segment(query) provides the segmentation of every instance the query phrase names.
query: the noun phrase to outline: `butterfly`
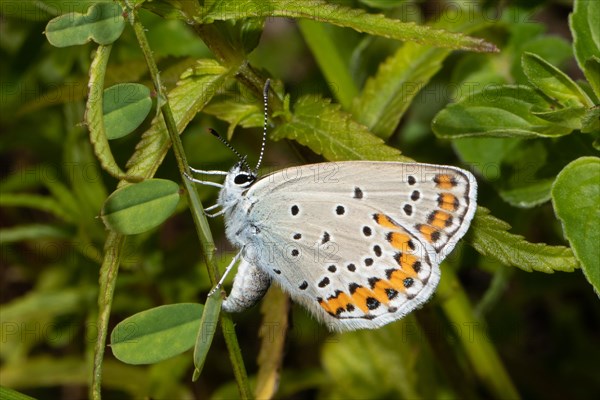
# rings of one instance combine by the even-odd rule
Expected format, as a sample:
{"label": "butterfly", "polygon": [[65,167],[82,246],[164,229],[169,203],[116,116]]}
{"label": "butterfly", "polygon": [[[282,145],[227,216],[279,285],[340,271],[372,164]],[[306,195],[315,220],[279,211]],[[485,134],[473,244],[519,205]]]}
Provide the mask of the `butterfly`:
{"label": "butterfly", "polygon": [[[239,263],[231,291],[221,307],[228,312],[240,312],[256,304],[274,282],[330,329],[336,331],[377,328],[401,318],[424,304],[434,293],[440,278],[440,264],[468,229],[476,209],[477,182],[470,172],[456,167],[416,163],[363,161],[321,163],[283,169],[259,178],[258,167],[252,169],[238,152],[240,159],[228,172],[190,169],[195,173],[225,176],[223,184],[187,177],[195,182],[221,187],[217,204],[206,211],[222,208],[212,216],[224,215],[227,239],[239,250],[214,290],[218,290],[228,272]],[[264,94],[266,111],[267,83]],[[264,150],[264,137],[259,164]]]}

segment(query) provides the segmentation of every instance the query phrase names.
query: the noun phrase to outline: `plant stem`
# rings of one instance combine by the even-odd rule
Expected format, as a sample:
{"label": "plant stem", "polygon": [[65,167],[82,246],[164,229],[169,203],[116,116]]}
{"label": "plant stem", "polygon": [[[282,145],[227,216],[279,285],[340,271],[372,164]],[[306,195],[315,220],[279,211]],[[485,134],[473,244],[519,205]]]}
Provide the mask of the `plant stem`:
{"label": "plant stem", "polygon": [[100,271],[98,302],[99,311],[98,318],[98,333],[96,341],[93,370],[92,375],[92,384],[90,390],[92,399],[97,400],[101,400],[102,364],[106,345],[106,341],[108,329],[108,325],[119,267],[121,255],[125,241],[125,236],[114,232],[110,232],[105,243],[105,253],[103,262]]}
{"label": "plant stem", "polygon": [[[173,114],[167,99],[167,95],[160,80],[160,74],[145,34],[144,28],[135,14],[135,10],[129,8],[129,14],[130,20],[149,69],[158,98],[163,103],[160,107],[173,148],[177,163],[186,192],[187,198],[208,269],[209,277],[213,285],[217,282],[219,274],[214,257],[215,247],[213,238],[199,198],[194,185],[185,175],[191,173],[179,135]],[[227,314],[221,313],[221,324],[241,398],[251,398],[251,392],[249,388],[247,374],[235,332],[233,322]]]}

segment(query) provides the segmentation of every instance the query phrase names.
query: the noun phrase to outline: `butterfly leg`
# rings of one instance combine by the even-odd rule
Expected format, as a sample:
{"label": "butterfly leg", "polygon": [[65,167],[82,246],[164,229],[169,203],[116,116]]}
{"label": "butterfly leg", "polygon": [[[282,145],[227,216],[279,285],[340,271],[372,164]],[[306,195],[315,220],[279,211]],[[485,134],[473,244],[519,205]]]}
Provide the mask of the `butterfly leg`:
{"label": "butterfly leg", "polygon": [[184,176],[190,181],[196,183],[205,185],[218,187],[222,189],[223,185],[215,182],[210,181],[206,181],[194,178],[194,177],[184,172]]}
{"label": "butterfly leg", "polygon": [[211,211],[221,206],[221,205],[217,203],[217,204],[214,205],[206,208],[204,210],[204,214],[208,217],[213,218],[224,214],[225,210],[222,210],[214,213],[210,213],[207,211]]}
{"label": "butterfly leg", "polygon": [[223,175],[223,176],[228,174],[229,173],[225,171],[213,170],[203,170],[197,169],[190,167],[190,170],[194,173],[200,174],[215,175]]}
{"label": "butterfly leg", "polygon": [[240,312],[253,306],[262,299],[269,287],[271,282],[270,278],[266,273],[256,266],[250,263],[242,258],[236,276],[234,280],[232,289],[228,296],[224,301],[222,305],[223,310],[227,312]]}

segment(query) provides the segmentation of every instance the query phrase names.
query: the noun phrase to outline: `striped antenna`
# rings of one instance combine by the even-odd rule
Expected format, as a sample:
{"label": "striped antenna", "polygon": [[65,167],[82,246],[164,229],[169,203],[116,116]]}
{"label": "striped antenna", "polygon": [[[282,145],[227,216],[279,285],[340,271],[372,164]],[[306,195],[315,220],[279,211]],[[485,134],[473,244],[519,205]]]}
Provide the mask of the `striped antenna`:
{"label": "striped antenna", "polygon": [[212,128],[208,128],[209,132],[216,137],[228,148],[236,155],[245,166],[247,170],[250,170],[250,168],[246,161],[246,156],[241,156],[241,154],[225,139],[215,130]]}
{"label": "striped antenna", "polygon": [[264,114],[263,135],[261,148],[258,162],[255,168],[255,174],[257,174],[259,168],[262,161],[266,144],[267,131],[268,115],[268,96],[270,85],[270,79],[267,79],[264,86],[263,91]]}

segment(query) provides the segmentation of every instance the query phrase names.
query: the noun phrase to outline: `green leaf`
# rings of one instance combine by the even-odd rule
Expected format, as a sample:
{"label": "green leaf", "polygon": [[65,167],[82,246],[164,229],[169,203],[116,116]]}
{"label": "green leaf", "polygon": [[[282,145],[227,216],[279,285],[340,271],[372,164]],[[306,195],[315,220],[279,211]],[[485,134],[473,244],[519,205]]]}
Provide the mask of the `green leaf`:
{"label": "green leaf", "polygon": [[571,107],[554,110],[532,111],[532,114],[547,121],[573,130],[582,128],[582,120],[586,113],[586,108],[581,106],[574,107]]}
{"label": "green leaf", "polygon": [[262,108],[255,102],[249,103],[244,101],[244,98],[240,99],[231,98],[212,102],[203,109],[203,113],[216,116],[218,118],[229,123],[227,134],[228,140],[232,138],[235,129],[238,125],[247,128],[251,128],[262,127],[264,118]]}
{"label": "green leaf", "polygon": [[[587,61],[593,58],[600,58],[600,2],[596,1],[582,0],[575,0],[574,5],[574,10],[569,19],[572,36],[574,41],[573,45],[576,59],[579,66],[590,82],[596,81],[599,79],[597,75],[597,69],[588,69]],[[600,91],[596,85],[596,95],[600,98]]]}
{"label": "green leaf", "polygon": [[584,274],[598,295],[600,294],[600,158],[594,157],[582,157],[568,164],[557,177],[552,189],[552,196],[553,204],[557,217],[561,220],[564,232],[576,257],[580,261]]}
{"label": "green leaf", "polygon": [[161,179],[150,179],[139,183],[126,186],[115,191],[107,198],[103,206],[101,217],[106,226],[110,229],[122,234],[128,235],[137,234],[147,231],[161,224],[174,212],[179,200],[179,185],[172,181]]}
{"label": "green leaf", "polygon": [[533,110],[550,109],[550,104],[530,87],[505,85],[485,89],[447,107],[438,113],[432,123],[432,129],[437,136],[443,138],[455,138],[475,136],[498,137],[520,137],[524,138],[541,137],[554,137],[568,134],[573,130],[549,122],[532,114]]}
{"label": "green leaf", "polygon": [[550,200],[550,191],[553,180],[551,179],[546,179],[544,180],[539,180],[531,182],[527,182],[527,186],[513,186],[499,190],[499,194],[503,200],[515,207],[530,208],[546,202],[546,201]]}
{"label": "green leaf", "polygon": [[581,135],[568,135],[550,141],[544,138],[530,139],[504,138],[488,138],[482,137],[457,139],[453,141],[453,146],[463,162],[475,170],[477,174],[496,190],[503,200],[515,207],[524,208],[530,208],[550,200],[550,191],[557,174],[570,162],[583,154],[594,154],[586,140],[582,140]]}
{"label": "green leaf", "polygon": [[443,61],[450,53],[449,51],[411,43],[406,43],[384,62],[380,65],[376,75],[367,81],[360,97],[355,98],[352,109],[357,121],[364,124],[374,133],[385,140],[392,135],[397,127],[401,118],[419,92],[440,69]]}
{"label": "green leaf", "polygon": [[88,84],[89,89],[88,98],[86,105],[85,119],[90,133],[90,138],[95,154],[99,161],[103,169],[119,180],[127,178],[125,174],[117,164],[109,146],[104,124],[103,107],[104,80],[109,57],[111,50],[111,46],[99,46],[95,56],[90,67],[90,78]]}
{"label": "green leaf", "polygon": [[[182,132],[188,124],[195,116],[222,88],[229,75],[229,71],[214,60],[204,60],[199,60],[195,65],[184,72],[178,82],[176,87],[169,92],[168,97],[169,104],[176,122],[178,131]],[[128,172],[137,176],[152,176],[155,172],[169,149],[170,143],[168,133],[162,116],[157,116],[153,121],[151,127],[144,133],[133,154],[127,164]]]}
{"label": "green leaf", "polygon": [[252,0],[240,0],[233,2],[225,0],[217,0],[209,2],[205,2],[200,13],[189,16],[195,19],[198,23],[207,24],[217,20],[236,20],[251,17],[270,17],[305,18],[351,28],[357,31],[393,39],[405,41],[412,41],[438,47],[488,52],[498,51],[494,45],[483,40],[445,31],[387,18],[380,14],[369,14],[360,9],[354,9],[320,0],[315,0],[308,2],[292,2],[285,0],[267,0],[259,2]]}
{"label": "green leaf", "polygon": [[509,266],[515,266],[527,272],[535,271],[549,273],[556,271],[563,271],[570,272],[578,267],[578,263],[570,248],[562,246],[551,246],[541,243],[530,243],[521,236],[509,233],[510,225],[505,222],[490,215],[489,210],[479,205],[476,214],[468,234],[469,241],[480,254],[487,256]]}
{"label": "green leaf", "polygon": [[593,56],[585,62],[585,66],[586,76],[594,92],[599,99],[600,97],[600,57]]}
{"label": "green leaf", "polygon": [[350,114],[340,110],[340,104],[331,104],[329,100],[317,96],[307,95],[299,99],[295,105],[294,113],[289,121],[277,127],[270,137],[276,141],[285,138],[295,140],[301,144],[306,146],[316,153],[322,155],[330,161],[355,160],[408,161],[407,157],[402,156],[398,150],[388,146],[379,138],[373,135],[362,125],[354,121]]}
{"label": "green leaf", "polygon": [[123,11],[117,3],[107,2],[94,4],[90,7],[85,15],[75,12],[56,17],[49,22],[46,27],[45,33],[50,44],[57,47],[65,47],[75,45],[82,45],[92,40],[101,45],[109,45],[119,38],[125,26],[125,21],[122,15]]}
{"label": "green leaf", "polygon": [[[376,74],[367,80],[360,97],[355,97],[352,112],[357,121],[367,126],[371,132],[384,139],[389,138],[395,131],[402,117],[420,90],[428,84],[433,76],[441,69],[443,61],[453,52],[447,49],[442,49],[410,42],[404,44],[391,56],[380,65]],[[471,16],[467,21],[459,21],[451,20],[458,25],[449,24],[443,15],[434,27],[447,27],[469,33],[486,25],[479,18]],[[465,17],[468,13],[462,13]]]}
{"label": "green leaf", "polygon": [[557,68],[549,63],[538,55],[531,53],[524,53],[522,56],[522,68],[530,83],[554,101],[565,107],[574,108],[572,107],[592,106],[592,102],[582,89],[569,77]]}
{"label": "green leaf", "polygon": [[200,304],[188,303],[181,303],[161,306],[138,313],[120,322],[111,333],[111,349],[116,358],[128,364],[150,364],[170,358],[186,351],[193,347],[204,306]]}
{"label": "green leaf", "polygon": [[201,373],[215,334],[218,324],[222,301],[221,291],[217,289],[212,295],[207,297],[206,303],[204,309],[199,325],[199,329],[196,330],[193,358],[195,368],[193,374],[192,381],[196,381],[199,377]]}
{"label": "green leaf", "polygon": [[104,91],[103,102],[104,128],[106,132],[107,139],[111,140],[125,136],[135,130],[144,120],[148,114],[152,106],[152,100],[150,96],[150,89],[143,85],[132,83],[124,83],[112,86]]}
{"label": "green leaf", "polygon": [[587,110],[586,114],[582,118],[582,122],[581,120],[582,125],[581,130],[585,133],[591,133],[600,134],[600,104]]}
{"label": "green leaf", "polygon": [[304,39],[318,64],[326,80],[330,85],[330,89],[338,101],[346,110],[350,109],[353,99],[358,96],[358,90],[346,60],[342,56],[342,45],[341,40],[348,40],[345,38],[338,38],[323,24],[305,19],[298,21],[298,26]]}

